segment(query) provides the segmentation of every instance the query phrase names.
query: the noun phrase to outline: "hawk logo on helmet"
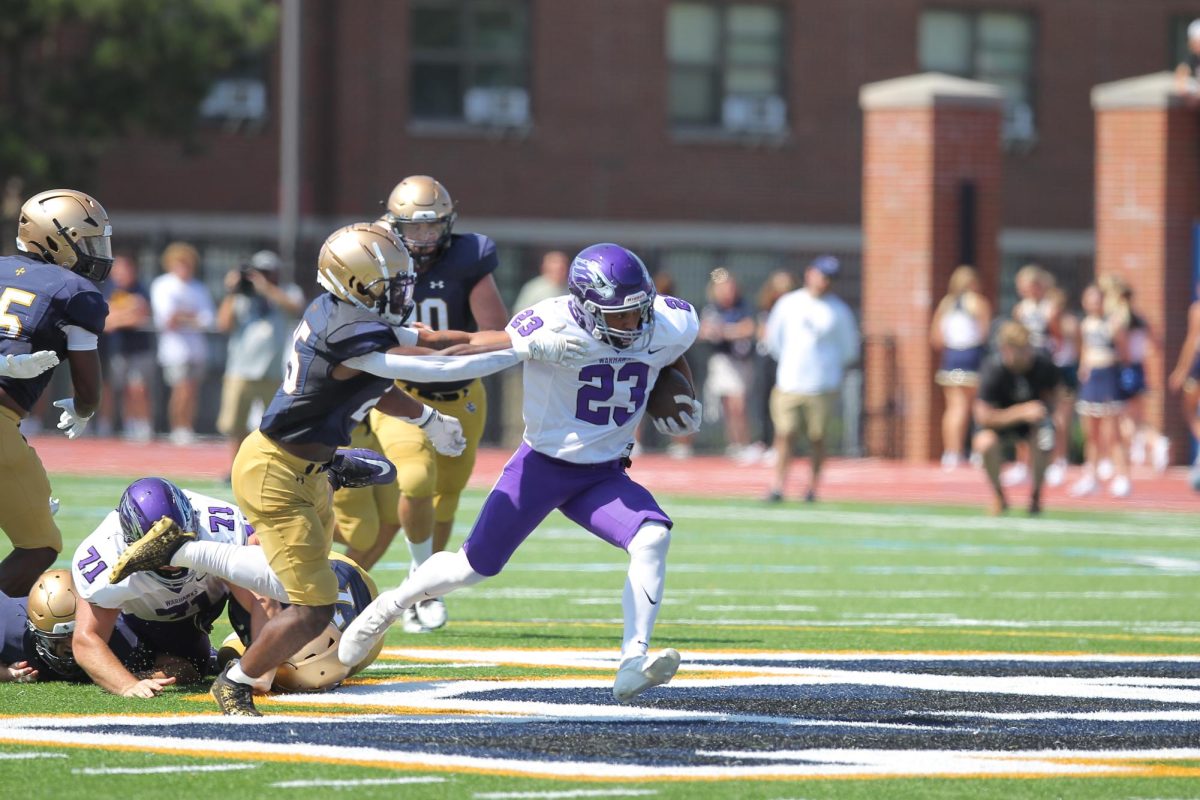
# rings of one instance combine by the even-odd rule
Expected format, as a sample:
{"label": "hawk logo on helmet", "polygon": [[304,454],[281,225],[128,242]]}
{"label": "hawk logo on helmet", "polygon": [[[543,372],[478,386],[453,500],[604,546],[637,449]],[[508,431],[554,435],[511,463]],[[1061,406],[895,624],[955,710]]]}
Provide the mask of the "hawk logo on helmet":
{"label": "hawk logo on helmet", "polygon": [[603,299],[612,299],[616,292],[616,284],[606,276],[600,264],[593,260],[577,257],[572,264],[571,269],[570,280],[580,286],[592,290]]}

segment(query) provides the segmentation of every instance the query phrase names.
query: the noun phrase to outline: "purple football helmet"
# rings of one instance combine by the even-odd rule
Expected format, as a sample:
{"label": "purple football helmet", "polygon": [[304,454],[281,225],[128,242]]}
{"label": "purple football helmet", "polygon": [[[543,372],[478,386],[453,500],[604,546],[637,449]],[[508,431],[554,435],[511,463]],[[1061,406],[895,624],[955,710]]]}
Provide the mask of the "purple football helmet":
{"label": "purple football helmet", "polygon": [[[632,251],[616,244],[602,243],[587,247],[576,256],[569,270],[568,287],[571,297],[571,308],[577,322],[596,339],[622,349],[649,344],[654,326],[654,304],[656,289],[644,264]],[[631,330],[621,330],[610,325],[605,315],[637,309],[639,313],[639,325]]]}
{"label": "purple football helmet", "polygon": [[[121,496],[117,509],[122,535],[127,545],[141,538],[163,517],[168,517],[176,522],[182,530],[197,532],[197,512],[179,487],[167,480],[155,477],[146,477],[131,483]],[[189,570],[172,568],[168,571],[156,571],[148,573],[168,586],[179,586],[187,581]]]}

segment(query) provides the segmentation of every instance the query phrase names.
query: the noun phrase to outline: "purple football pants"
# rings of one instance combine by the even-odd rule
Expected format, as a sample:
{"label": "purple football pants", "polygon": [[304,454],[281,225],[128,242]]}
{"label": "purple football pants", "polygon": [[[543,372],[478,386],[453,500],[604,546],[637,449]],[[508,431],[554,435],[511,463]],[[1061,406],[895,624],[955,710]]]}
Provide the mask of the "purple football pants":
{"label": "purple football pants", "polygon": [[657,521],[670,528],[673,524],[648,491],[628,476],[619,460],[588,465],[576,464],[540,454],[523,443],[510,459],[484,504],[463,548],[472,569],[485,577],[498,574],[518,547],[543,520],[556,508],[573,521],[610,544],[625,549],[643,523]]}

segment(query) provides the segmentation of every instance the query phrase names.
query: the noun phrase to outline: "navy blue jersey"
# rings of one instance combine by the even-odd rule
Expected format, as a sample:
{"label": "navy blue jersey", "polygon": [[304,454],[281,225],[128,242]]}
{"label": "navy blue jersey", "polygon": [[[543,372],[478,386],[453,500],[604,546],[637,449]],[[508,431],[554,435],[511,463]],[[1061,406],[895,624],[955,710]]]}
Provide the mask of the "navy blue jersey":
{"label": "navy blue jersey", "polygon": [[[0,354],[25,354],[46,349],[56,352],[61,360],[66,360],[67,336],[64,328],[73,325],[98,335],[103,332],[108,307],[98,287],[88,280],[62,267],[44,263],[24,255],[0,257]],[[30,410],[51,379],[54,370],[49,370],[36,377],[24,380],[0,376],[0,386],[22,409]]]}
{"label": "navy blue jersey", "polygon": [[[9,664],[25,660],[38,671],[38,681],[55,680],[87,681],[87,676],[79,666],[68,674],[60,673],[45,663],[37,653],[34,636],[27,623],[27,597],[13,598],[0,591],[0,663]],[[137,638],[129,628],[123,614],[118,619],[108,646],[125,667],[131,671],[145,670],[153,666],[153,654],[137,648]]]}
{"label": "navy blue jersey", "polygon": [[330,373],[343,361],[373,352],[387,351],[399,344],[396,331],[377,315],[338,300],[327,292],[321,294],[309,305],[293,336],[284,380],[262,418],[260,430],[275,441],[300,444],[315,443],[337,447],[349,445],[351,431],[391,385],[391,380],[363,372],[348,380],[335,380]]}
{"label": "navy blue jersey", "polygon": [[[340,631],[344,631],[358,614],[362,612],[376,596],[376,591],[367,582],[362,571],[343,557],[339,556],[329,558],[330,566],[338,580],[338,597],[335,604],[332,622]],[[251,614],[235,600],[231,600],[228,605],[228,621],[244,646],[251,644]],[[287,607],[289,603],[282,603],[282,607]]]}
{"label": "navy blue jersey", "polygon": [[[470,308],[470,294],[478,282],[496,270],[498,261],[494,242],[486,235],[472,233],[452,234],[449,246],[426,272],[419,274],[414,292],[415,308],[413,320],[424,324],[434,330],[453,330],[476,331],[477,325]],[[470,380],[464,381],[421,384],[423,390],[435,392],[453,391],[469,384]]]}

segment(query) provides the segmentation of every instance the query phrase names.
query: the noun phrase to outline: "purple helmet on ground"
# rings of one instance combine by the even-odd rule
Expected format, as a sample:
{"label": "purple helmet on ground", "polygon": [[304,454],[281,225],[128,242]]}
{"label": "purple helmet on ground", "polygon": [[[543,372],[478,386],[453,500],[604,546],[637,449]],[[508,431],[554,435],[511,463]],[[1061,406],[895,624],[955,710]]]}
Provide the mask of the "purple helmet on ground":
{"label": "purple helmet on ground", "polygon": [[[576,256],[570,267],[568,281],[572,311],[578,323],[596,339],[621,349],[648,345],[654,326],[653,304],[656,296],[655,286],[644,264],[635,253],[616,244],[602,243],[587,247]],[[611,326],[605,315],[635,310],[640,314],[637,327],[631,330],[622,330]]]}
{"label": "purple helmet on ground", "polygon": [[[179,487],[167,480],[155,477],[146,477],[138,480],[129,485],[121,496],[117,509],[120,526],[124,540],[128,544],[142,538],[162,517],[168,517],[177,523],[182,530],[197,532],[197,514],[191,503]],[[187,579],[189,571],[175,568],[169,570],[149,572],[166,585],[182,585]]]}

